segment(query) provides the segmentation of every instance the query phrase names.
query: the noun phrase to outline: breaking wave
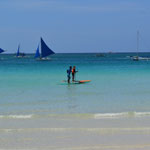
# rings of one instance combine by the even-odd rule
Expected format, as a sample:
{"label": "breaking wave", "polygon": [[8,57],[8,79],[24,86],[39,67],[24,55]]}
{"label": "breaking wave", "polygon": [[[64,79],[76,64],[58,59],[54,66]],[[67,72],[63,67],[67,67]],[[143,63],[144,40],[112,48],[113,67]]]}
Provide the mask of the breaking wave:
{"label": "breaking wave", "polygon": [[31,115],[0,115],[0,119],[6,119],[4,118],[9,119],[29,119],[33,117],[32,113]]}
{"label": "breaking wave", "polygon": [[59,119],[66,118],[71,119],[75,118],[82,119],[110,119],[123,118],[140,117],[147,117],[149,116],[150,118],[150,112],[123,112],[119,113],[101,113],[91,114],[93,113],[86,114],[82,113],[74,114],[34,114],[20,115],[22,114],[18,115],[0,115],[0,119],[24,119],[41,118],[55,118]]}
{"label": "breaking wave", "polygon": [[99,113],[94,115],[94,118],[97,119],[112,118],[117,118],[132,117],[141,117],[150,116],[150,112],[123,112],[121,113]]}

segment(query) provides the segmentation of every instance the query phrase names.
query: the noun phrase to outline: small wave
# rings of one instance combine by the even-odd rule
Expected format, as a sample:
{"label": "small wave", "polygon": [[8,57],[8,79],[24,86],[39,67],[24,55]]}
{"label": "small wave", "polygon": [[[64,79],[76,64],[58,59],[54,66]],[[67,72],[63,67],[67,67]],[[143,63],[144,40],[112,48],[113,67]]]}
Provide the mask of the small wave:
{"label": "small wave", "polygon": [[58,132],[56,133],[65,132],[63,133],[70,132],[83,132],[81,133],[85,132],[102,134],[106,134],[123,133],[127,133],[127,132],[131,134],[134,133],[143,133],[150,134],[150,128],[148,127],[140,127],[142,128],[137,127],[133,128],[135,127],[128,128],[124,127],[116,128],[117,127],[107,128],[108,127],[104,128],[95,128],[89,127],[91,128],[86,127],[84,128],[80,127],[82,128],[75,127],[71,128],[65,127],[63,128],[60,127],[56,128],[2,128],[0,129],[0,133],[3,132],[29,132],[27,133],[36,132]]}
{"label": "small wave", "polygon": [[140,117],[150,117],[150,112],[123,112],[119,113],[105,113],[89,114],[91,113],[87,114],[81,114],[83,113],[79,114],[36,114],[20,115],[22,114],[18,115],[0,115],[0,119],[24,119],[41,118],[49,118],[66,119],[93,119],[91,118],[98,119],[110,119],[123,118]]}
{"label": "small wave", "polygon": [[0,115],[0,119],[29,119],[33,117],[33,115],[31,114],[29,115]]}
{"label": "small wave", "polygon": [[121,113],[104,113],[94,114],[94,118],[97,119],[114,118],[118,118],[131,117],[141,117],[150,116],[150,112],[123,112]]}

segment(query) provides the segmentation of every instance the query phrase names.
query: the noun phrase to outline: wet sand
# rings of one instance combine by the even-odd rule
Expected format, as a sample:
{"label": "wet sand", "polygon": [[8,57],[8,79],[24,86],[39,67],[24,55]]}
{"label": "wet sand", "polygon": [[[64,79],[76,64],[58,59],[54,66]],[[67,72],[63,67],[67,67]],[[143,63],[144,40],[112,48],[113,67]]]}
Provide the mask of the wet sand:
{"label": "wet sand", "polygon": [[46,118],[22,119],[0,119],[0,149],[26,149],[31,150],[37,149],[68,150],[94,150],[101,149],[108,150],[112,149],[117,150],[150,150],[150,117],[141,117],[133,118],[135,117],[127,118],[114,118],[102,119],[84,118],[72,117],[74,118],[64,117],[44,117]]}

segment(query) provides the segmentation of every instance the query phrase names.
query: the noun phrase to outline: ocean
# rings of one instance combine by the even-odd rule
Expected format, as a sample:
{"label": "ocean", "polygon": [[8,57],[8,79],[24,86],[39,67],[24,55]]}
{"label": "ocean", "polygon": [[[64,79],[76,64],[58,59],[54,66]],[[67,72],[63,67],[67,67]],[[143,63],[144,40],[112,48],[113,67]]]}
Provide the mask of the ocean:
{"label": "ocean", "polygon": [[[1,54],[0,57],[0,118],[37,118],[47,116],[72,116],[76,115],[81,117],[92,117],[100,119],[101,118],[117,117],[150,116],[150,61],[143,60],[141,61],[134,61],[129,57],[137,54],[131,53],[106,53],[104,57],[100,56],[95,53],[77,53],[75,54],[58,54],[52,55],[50,61],[36,61],[33,54],[29,54],[23,58],[17,58],[12,54]],[[75,66],[78,71],[76,74],[76,80],[91,80],[91,82],[83,84],[71,84],[69,85],[61,81],[67,80],[67,75],[66,70],[71,66]],[[150,53],[140,53],[140,55],[150,57]]]}
{"label": "ocean", "polygon": [[[133,61],[130,56],[137,55],[134,53],[106,53],[104,57],[101,55],[94,53],[85,53],[83,54],[56,54],[51,56],[49,61],[41,61],[35,60],[33,54],[29,54],[23,58],[17,58],[12,54],[1,54],[0,57],[0,149],[7,150],[73,150],[117,150],[149,150],[150,146],[149,142],[150,136],[150,82],[150,60]],[[67,80],[67,70],[70,66],[76,66],[77,71],[76,76],[76,80],[91,80],[91,82],[83,84],[68,84],[63,80]],[[140,56],[150,57],[150,53],[139,53]]]}

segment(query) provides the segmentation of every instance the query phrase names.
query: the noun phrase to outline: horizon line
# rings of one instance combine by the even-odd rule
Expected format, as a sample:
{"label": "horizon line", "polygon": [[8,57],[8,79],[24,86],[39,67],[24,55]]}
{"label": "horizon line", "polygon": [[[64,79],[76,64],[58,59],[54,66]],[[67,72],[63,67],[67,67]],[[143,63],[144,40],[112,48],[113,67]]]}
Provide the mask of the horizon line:
{"label": "horizon line", "polygon": [[[130,51],[116,52],[111,51],[107,52],[59,52],[54,54],[83,54],[92,53],[90,54],[94,53],[105,54],[109,53],[107,54],[116,53],[138,53],[135,51],[128,52]],[[142,52],[137,52],[140,53],[150,53],[150,51],[144,51]],[[1,53],[1,55],[6,54],[16,54],[16,52],[14,53]],[[24,53],[27,54],[36,54],[34,53]]]}

